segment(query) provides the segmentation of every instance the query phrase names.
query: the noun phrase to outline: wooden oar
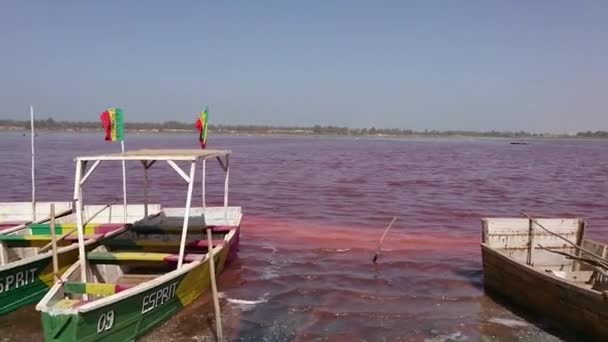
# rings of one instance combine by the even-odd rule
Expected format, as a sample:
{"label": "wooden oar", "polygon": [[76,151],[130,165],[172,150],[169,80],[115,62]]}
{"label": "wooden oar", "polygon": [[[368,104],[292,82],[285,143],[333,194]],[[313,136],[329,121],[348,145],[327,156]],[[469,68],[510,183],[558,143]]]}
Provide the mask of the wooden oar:
{"label": "wooden oar", "polygon": [[608,263],[606,259],[600,256],[599,256],[592,252],[581,247],[560,235],[551,231],[538,222],[538,221],[529,215],[522,211],[521,213],[528,218],[535,224],[548,233],[566,242],[570,245],[579,250],[587,254],[588,254],[595,259],[608,266]]}
{"label": "wooden oar", "polygon": [[213,298],[216,320],[216,332],[218,341],[223,342],[223,335],[221,317],[221,312],[219,304],[219,300],[216,281],[215,274],[214,248],[213,244],[212,235],[212,229],[208,228],[206,230],[207,235],[208,247],[208,251],[210,267],[210,276]]}
{"label": "wooden oar", "polygon": [[391,227],[397,219],[395,216],[386,228],[378,244],[376,252],[372,260],[374,264],[375,263],[376,263],[378,258],[381,251],[382,246],[384,239],[388,232]]}
{"label": "wooden oar", "polygon": [[[83,225],[84,228],[92,219],[93,219],[100,213],[112,205],[112,203],[109,203],[102,208],[90,217]],[[68,236],[75,232],[77,230],[77,226],[69,231],[63,234],[57,239],[56,239],[55,243],[63,240]],[[53,241],[51,241],[51,242],[40,248],[39,253],[43,253],[51,247],[52,247]]]}

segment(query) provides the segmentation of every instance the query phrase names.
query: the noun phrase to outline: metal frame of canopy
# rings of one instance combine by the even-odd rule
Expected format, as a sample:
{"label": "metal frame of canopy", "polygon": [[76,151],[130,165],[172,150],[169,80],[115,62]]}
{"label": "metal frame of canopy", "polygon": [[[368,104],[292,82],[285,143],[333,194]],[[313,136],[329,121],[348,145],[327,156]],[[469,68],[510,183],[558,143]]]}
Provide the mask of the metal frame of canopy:
{"label": "metal frame of canopy", "polygon": [[[202,160],[202,208],[205,209],[205,184],[206,160],[216,158],[223,170],[225,175],[224,188],[224,208],[228,208],[229,160],[231,150],[164,150],[147,149],[129,151],[121,153],[93,156],[76,157],[76,167],[74,191],[74,201],[76,208],[77,227],[81,276],[81,282],[87,282],[87,264],[84,243],[83,210],[84,206],[83,199],[83,186],[93,172],[102,161],[140,161],[144,168],[144,193],[145,215],[148,216],[148,169],[157,161],[166,161],[188,184],[187,193],[177,269],[181,268],[183,264],[193,189],[196,166],[198,162]],[[190,161],[190,167],[189,174],[186,174],[174,161]],[[126,192],[124,195],[124,208],[125,222],[127,222]],[[90,161],[94,163],[87,170],[87,165]]]}

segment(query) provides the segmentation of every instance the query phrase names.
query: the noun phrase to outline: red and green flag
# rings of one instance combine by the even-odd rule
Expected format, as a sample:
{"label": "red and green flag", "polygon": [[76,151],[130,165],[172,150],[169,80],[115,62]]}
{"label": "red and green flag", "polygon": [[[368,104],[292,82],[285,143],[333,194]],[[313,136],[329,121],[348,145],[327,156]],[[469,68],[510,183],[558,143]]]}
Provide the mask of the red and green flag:
{"label": "red and green flag", "polygon": [[100,117],[102,123],[106,133],[105,141],[120,141],[124,140],[124,122],[123,113],[121,109],[117,108],[110,108],[102,113]]}
{"label": "red and green flag", "polygon": [[199,133],[199,141],[201,148],[201,149],[205,149],[207,143],[208,129],[208,107],[206,107],[199,117],[196,122],[196,128],[198,129]]}

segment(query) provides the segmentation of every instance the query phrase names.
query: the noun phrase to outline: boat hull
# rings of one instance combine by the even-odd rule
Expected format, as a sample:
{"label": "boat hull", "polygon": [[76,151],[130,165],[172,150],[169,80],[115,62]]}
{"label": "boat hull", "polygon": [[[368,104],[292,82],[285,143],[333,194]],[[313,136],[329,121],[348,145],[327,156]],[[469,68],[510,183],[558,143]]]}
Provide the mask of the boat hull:
{"label": "boat hull", "polygon": [[[52,251],[31,258],[18,261],[0,267],[0,316],[11,312],[27,305],[34,304],[41,300],[54,283],[55,279],[53,272]],[[121,225],[112,227],[91,225],[90,234],[99,233],[97,237],[85,241],[85,250],[89,251],[97,247],[105,239],[121,233],[127,228]],[[79,256],[77,243],[57,249],[58,275],[61,276],[72,265],[77,261]],[[23,238],[23,247],[27,246],[31,247],[30,240]],[[58,233],[66,233],[60,229],[59,224],[57,228]],[[50,230],[44,224],[40,228]]]}
{"label": "boat hull", "polygon": [[[144,334],[152,328],[168,319],[183,307],[191,303],[210,288],[210,266],[207,260],[192,263],[193,267],[189,268],[186,272],[173,271],[153,287],[132,294],[120,300],[99,307],[99,308],[84,312],[77,310],[70,314],[60,314],[42,311],[42,324],[46,341],[131,341]],[[214,257],[217,274],[221,273],[228,260],[237,248],[238,235],[238,228],[237,233],[229,243],[225,245]]]}
{"label": "boat hull", "polygon": [[[48,254],[46,257],[27,263],[0,271],[0,315],[7,314],[24,306],[36,303],[41,299],[54,283],[53,269],[52,264],[52,255]],[[59,274],[61,274],[66,271],[68,267],[78,260],[78,251],[76,247],[58,255]]]}
{"label": "boat hull", "polygon": [[481,248],[482,254],[484,281],[484,288],[489,294],[496,295],[539,316],[549,318],[551,324],[555,328],[584,335],[595,340],[608,340],[608,299],[597,291],[585,289],[518,262],[483,244]]}

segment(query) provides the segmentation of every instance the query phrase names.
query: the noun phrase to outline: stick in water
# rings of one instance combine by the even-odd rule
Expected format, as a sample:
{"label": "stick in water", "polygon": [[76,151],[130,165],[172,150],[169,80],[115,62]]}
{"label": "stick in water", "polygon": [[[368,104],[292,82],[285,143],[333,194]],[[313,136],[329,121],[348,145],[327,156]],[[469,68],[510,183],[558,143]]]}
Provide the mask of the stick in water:
{"label": "stick in water", "polygon": [[215,311],[216,321],[216,330],[218,341],[222,342],[224,341],[223,336],[222,326],[221,319],[221,312],[219,304],[219,300],[216,281],[215,274],[215,269],[214,252],[212,236],[212,227],[207,227],[206,231],[207,235],[208,247],[209,262],[210,268],[210,278],[212,290],[214,307]]}
{"label": "stick in water", "polygon": [[387,234],[389,230],[397,219],[397,217],[394,217],[390,223],[386,228],[380,240],[375,254],[372,260],[374,264],[375,263],[376,263],[380,253],[384,239]]}

